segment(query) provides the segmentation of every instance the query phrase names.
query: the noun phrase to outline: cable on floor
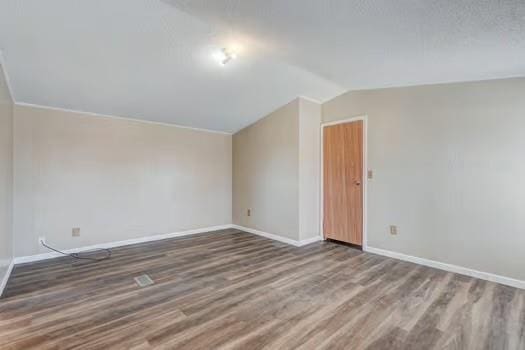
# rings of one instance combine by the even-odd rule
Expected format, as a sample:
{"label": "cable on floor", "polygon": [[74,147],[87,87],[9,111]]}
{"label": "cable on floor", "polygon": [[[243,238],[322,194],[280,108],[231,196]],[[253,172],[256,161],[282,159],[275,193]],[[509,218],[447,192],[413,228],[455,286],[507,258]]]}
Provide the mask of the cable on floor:
{"label": "cable on floor", "polygon": [[96,249],[86,252],[83,253],[85,254],[89,254],[100,251],[105,251],[106,255],[103,257],[99,258],[95,258],[81,255],[81,253],[66,253],[52,247],[46,244],[45,242],[41,241],[40,243],[45,247],[60,254],[71,257],[75,259],[85,260],[96,261],[101,261],[109,259],[111,257],[112,253],[111,249],[106,248],[102,248]]}

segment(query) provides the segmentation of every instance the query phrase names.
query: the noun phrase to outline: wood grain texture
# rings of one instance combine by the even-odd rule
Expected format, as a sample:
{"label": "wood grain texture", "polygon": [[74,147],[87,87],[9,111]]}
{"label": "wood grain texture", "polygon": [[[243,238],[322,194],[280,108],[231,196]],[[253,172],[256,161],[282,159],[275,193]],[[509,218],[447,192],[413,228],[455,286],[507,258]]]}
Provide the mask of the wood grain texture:
{"label": "wood grain texture", "polygon": [[324,127],[323,134],[323,229],[325,238],[333,239],[362,246],[363,236],[363,177],[363,121],[351,122]]}
{"label": "wood grain texture", "polygon": [[[0,349],[328,349],[495,349],[525,349],[525,291],[371,254],[330,242],[320,242],[299,248],[235,230],[225,230],[213,233],[141,244],[115,249],[112,259],[97,263],[72,260],[66,257],[37,263],[16,266],[7,288],[5,298],[0,300]],[[146,272],[156,283],[152,286],[139,289],[132,278]]]}

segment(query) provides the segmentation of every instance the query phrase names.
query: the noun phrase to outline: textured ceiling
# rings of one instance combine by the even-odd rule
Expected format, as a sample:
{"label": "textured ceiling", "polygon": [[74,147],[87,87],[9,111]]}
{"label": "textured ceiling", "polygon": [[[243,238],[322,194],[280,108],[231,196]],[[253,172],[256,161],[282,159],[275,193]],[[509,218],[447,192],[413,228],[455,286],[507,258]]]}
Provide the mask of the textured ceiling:
{"label": "textured ceiling", "polygon": [[[16,100],[22,102],[164,122],[223,131],[236,131],[300,95],[324,101],[348,89],[369,88],[484,79],[525,75],[525,0],[515,0],[271,0],[0,0],[0,39]],[[211,56],[218,49],[237,45],[240,57],[223,68]]]}

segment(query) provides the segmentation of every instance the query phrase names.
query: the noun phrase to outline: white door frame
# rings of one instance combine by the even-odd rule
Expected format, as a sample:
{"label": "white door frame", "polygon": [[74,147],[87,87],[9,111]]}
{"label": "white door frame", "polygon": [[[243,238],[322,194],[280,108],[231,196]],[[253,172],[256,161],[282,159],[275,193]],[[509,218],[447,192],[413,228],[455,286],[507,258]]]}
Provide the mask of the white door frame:
{"label": "white door frame", "polygon": [[368,179],[367,172],[368,174],[368,155],[367,151],[368,133],[368,115],[363,115],[361,116],[353,117],[336,121],[321,123],[321,140],[320,144],[321,148],[320,159],[321,162],[320,167],[321,171],[320,178],[320,232],[322,239],[325,239],[324,234],[324,227],[323,223],[324,219],[324,147],[324,127],[358,121],[363,121],[363,177],[362,181],[363,187],[363,199],[362,197],[363,205],[363,226],[362,230],[363,234],[363,242],[362,247],[363,251],[366,251],[368,246],[367,221],[367,201]]}

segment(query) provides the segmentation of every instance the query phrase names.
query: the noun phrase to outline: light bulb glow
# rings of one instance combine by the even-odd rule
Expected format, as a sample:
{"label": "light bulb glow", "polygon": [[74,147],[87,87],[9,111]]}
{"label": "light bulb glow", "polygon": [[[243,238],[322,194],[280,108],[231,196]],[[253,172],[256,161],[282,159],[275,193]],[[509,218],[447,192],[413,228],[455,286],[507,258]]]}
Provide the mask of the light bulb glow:
{"label": "light bulb glow", "polygon": [[225,48],[220,49],[222,50],[216,52],[213,54],[213,58],[218,61],[221,65],[225,65],[232,60],[237,58],[238,56],[236,52],[229,50]]}

